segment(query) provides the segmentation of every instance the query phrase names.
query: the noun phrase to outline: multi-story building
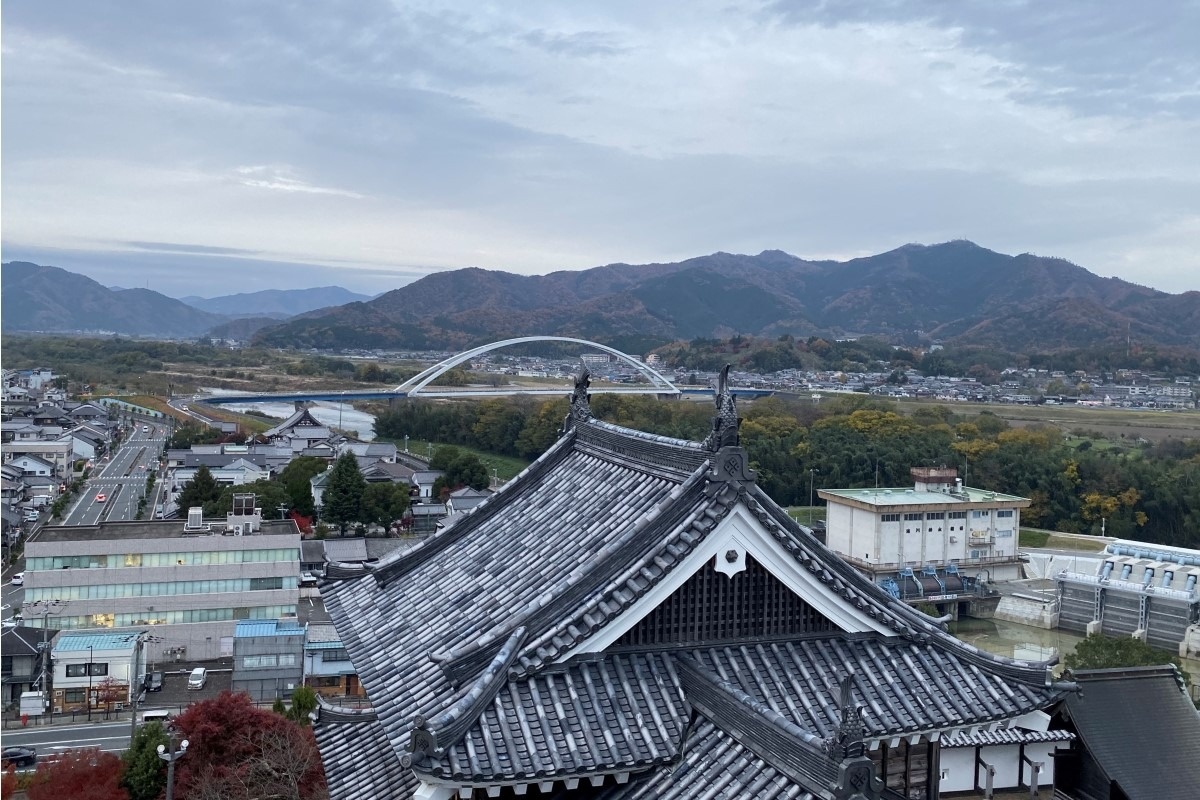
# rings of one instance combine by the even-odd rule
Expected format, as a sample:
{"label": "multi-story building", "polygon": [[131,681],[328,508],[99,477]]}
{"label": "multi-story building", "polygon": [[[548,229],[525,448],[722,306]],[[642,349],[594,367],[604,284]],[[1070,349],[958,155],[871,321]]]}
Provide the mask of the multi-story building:
{"label": "multi-story building", "polygon": [[[197,660],[232,655],[234,629],[238,620],[271,620],[295,616],[298,599],[300,535],[291,519],[238,526],[247,535],[235,535],[224,522],[190,529],[184,521],[105,522],[92,526],[50,527],[26,546],[25,602],[59,601],[54,624],[64,629],[110,629],[155,627],[154,641],[147,645],[149,660],[164,660],[179,656]],[[39,626],[43,620],[31,619],[28,624]]]}
{"label": "multi-story building", "polygon": [[309,624],[304,645],[304,683],[321,696],[339,698],[361,696],[365,694],[354,667],[335,627],[331,624]]}
{"label": "multi-story building", "polygon": [[295,619],[285,620],[242,620],[237,623],[233,643],[234,665],[232,679],[232,691],[246,692],[257,702],[289,699],[296,686],[302,685],[306,631]]}
{"label": "multi-story building", "polygon": [[964,486],[953,468],[913,468],[914,487],[819,490],[818,495],[827,502],[827,546],[878,582],[906,599],[942,599],[963,589],[963,580],[986,570],[988,577],[1018,576],[1017,546],[1021,510],[1031,503],[1027,498]]}

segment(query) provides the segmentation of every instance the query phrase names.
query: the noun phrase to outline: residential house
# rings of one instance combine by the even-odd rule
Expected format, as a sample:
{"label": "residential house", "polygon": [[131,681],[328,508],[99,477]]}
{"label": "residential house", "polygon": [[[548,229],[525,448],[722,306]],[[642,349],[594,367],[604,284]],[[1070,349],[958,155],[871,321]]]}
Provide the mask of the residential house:
{"label": "residential house", "polygon": [[364,693],[356,671],[334,626],[330,624],[309,624],[304,645],[304,683],[321,696],[333,698],[362,697]]}
{"label": "residential house", "polygon": [[42,684],[43,654],[48,652],[48,640],[44,630],[18,625],[5,625],[0,636],[0,656],[3,690],[2,702],[5,709],[19,702],[22,692],[37,690]]}
{"label": "residential house", "polygon": [[[56,714],[90,709],[102,711],[109,707],[117,708],[132,701],[142,685],[145,673],[145,662],[138,658],[140,647],[139,638],[146,630],[119,632],[98,632],[60,633],[54,641],[52,651],[53,672],[51,705]],[[105,697],[106,688],[114,690],[114,696]]]}
{"label": "residential house", "polygon": [[464,487],[450,493],[445,505],[447,516],[465,513],[472,510],[491,496],[492,492],[484,490],[477,490],[470,487]]}
{"label": "residential house", "polygon": [[413,472],[411,483],[413,487],[414,493],[419,500],[424,501],[434,500],[433,491],[433,486],[437,479],[443,476],[443,471],[427,470]]}

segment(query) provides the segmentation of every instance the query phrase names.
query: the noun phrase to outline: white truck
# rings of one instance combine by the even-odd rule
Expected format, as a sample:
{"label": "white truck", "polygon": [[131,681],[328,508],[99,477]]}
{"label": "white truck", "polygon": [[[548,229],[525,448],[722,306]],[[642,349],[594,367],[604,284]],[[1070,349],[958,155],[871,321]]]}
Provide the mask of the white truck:
{"label": "white truck", "polygon": [[41,691],[30,691],[21,693],[20,702],[20,712],[22,716],[36,717],[44,715],[48,707],[48,702],[45,693]]}

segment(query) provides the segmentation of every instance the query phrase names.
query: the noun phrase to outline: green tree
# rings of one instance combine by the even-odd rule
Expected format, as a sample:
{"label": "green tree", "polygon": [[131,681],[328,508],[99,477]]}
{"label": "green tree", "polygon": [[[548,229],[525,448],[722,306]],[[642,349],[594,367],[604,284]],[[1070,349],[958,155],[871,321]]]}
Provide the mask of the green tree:
{"label": "green tree", "polygon": [[328,463],[323,459],[310,456],[304,456],[294,459],[279,473],[278,480],[284,485],[290,498],[290,507],[303,516],[310,517],[314,514],[314,502],[311,486],[311,479],[325,470]]}
{"label": "green tree", "polygon": [[361,521],[380,525],[385,527],[402,518],[409,505],[409,489],[407,484],[398,484],[388,481],[368,483],[363,493]]}
{"label": "green tree", "polygon": [[193,478],[184,485],[178,500],[178,508],[185,509],[215,503],[221,495],[221,489],[206,465],[201,465]]}
{"label": "green tree", "polygon": [[129,793],[131,800],[157,800],[165,788],[166,774],[166,763],[158,757],[156,747],[167,744],[167,734],[161,722],[153,721],[139,727],[129,748],[122,757],[124,764],[122,783]]}
{"label": "green tree", "polygon": [[348,524],[352,522],[361,521],[363,496],[366,484],[353,453],[347,452],[337,458],[323,494],[323,514],[324,518],[339,525],[341,534],[345,535]]}
{"label": "green tree", "polygon": [[1169,653],[1159,650],[1140,640],[1132,637],[1111,637],[1098,634],[1088,636],[1078,644],[1073,652],[1065,656],[1063,660],[1064,666],[1071,670],[1164,665],[1171,664],[1180,669],[1185,681],[1190,681],[1190,675],[1182,670],[1179,658]]}
{"label": "green tree", "polygon": [[435,497],[440,497],[444,494],[465,486],[469,486],[475,489],[483,489],[488,487],[490,480],[487,468],[475,454],[467,452],[459,451],[459,455],[450,462],[444,469],[444,474],[435,481],[433,489]]}
{"label": "green tree", "polygon": [[317,708],[318,703],[315,691],[307,686],[300,686],[294,690],[291,699],[291,705],[287,713],[288,717],[302,726],[307,727],[311,722],[309,714]]}

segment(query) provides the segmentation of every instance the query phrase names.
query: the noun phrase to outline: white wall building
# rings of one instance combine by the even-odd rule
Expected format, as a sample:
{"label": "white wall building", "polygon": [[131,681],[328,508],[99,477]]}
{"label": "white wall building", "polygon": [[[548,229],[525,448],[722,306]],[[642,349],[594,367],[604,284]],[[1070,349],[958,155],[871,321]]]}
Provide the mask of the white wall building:
{"label": "white wall building", "polygon": [[828,490],[819,490],[819,496],[827,501],[827,545],[860,568],[877,573],[931,565],[941,569],[952,563],[964,566],[1016,561],[1021,509],[1030,506],[1027,498],[963,486],[955,469],[912,468],[914,487]]}
{"label": "white wall building", "polygon": [[108,699],[114,703],[128,703],[131,697],[131,686],[139,687],[145,674],[144,663],[138,660],[139,636],[143,631],[117,632],[62,633],[57,637],[52,648],[53,672],[52,706],[56,712],[87,709],[89,696],[93,710],[104,708],[104,691],[109,683],[120,690],[120,696]]}

